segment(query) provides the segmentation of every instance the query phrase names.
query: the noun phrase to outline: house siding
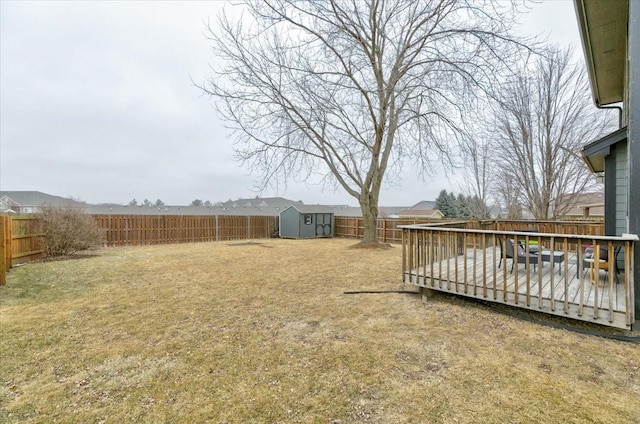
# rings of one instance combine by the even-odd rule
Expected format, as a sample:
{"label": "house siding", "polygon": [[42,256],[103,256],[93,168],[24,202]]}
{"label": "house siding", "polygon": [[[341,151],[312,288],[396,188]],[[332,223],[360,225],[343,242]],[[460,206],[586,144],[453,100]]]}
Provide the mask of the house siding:
{"label": "house siding", "polygon": [[627,208],[628,202],[627,191],[627,141],[616,143],[615,150],[615,174],[616,178],[615,182],[616,186],[616,196],[615,200],[616,218],[615,223],[616,231],[616,235],[621,235],[627,232]]}

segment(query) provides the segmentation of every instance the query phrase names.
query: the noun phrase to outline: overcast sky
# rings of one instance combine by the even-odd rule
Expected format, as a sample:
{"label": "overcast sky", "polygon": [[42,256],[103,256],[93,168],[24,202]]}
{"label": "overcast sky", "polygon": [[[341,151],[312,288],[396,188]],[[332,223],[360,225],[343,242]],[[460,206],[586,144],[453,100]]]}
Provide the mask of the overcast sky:
{"label": "overcast sky", "polygon": [[[242,197],[255,197],[254,182],[247,169],[233,160],[232,141],[208,99],[190,81],[203,81],[208,75],[208,64],[215,60],[203,32],[203,20],[214,20],[223,3],[212,2],[18,1],[0,0],[0,190],[35,190],[94,203],[127,203],[132,199],[162,200],[169,205],[188,204],[196,198],[213,202]],[[543,33],[558,44],[574,44],[577,54],[582,55],[572,0],[554,0],[532,5],[523,28],[523,33]],[[434,200],[442,189],[459,192],[458,174],[440,172],[425,182],[409,173],[395,185],[382,190],[381,205],[411,205],[421,200]],[[309,183],[290,182],[286,191],[264,191],[261,196],[281,196],[310,203],[358,205],[356,200],[341,192],[328,191]]]}

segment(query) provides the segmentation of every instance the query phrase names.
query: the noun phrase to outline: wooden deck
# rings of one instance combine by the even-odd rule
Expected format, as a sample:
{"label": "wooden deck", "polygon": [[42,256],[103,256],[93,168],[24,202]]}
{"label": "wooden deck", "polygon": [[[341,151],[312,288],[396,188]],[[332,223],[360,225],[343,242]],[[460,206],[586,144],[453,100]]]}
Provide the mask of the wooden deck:
{"label": "wooden deck", "polygon": [[602,268],[598,276],[591,282],[589,267],[580,271],[576,253],[566,252],[561,263],[543,262],[541,267],[531,262],[527,264],[516,264],[511,273],[512,259],[500,264],[500,250],[491,246],[486,249],[469,248],[462,254],[439,262],[435,262],[405,271],[403,278],[405,283],[460,295],[497,302],[556,315],[622,328],[629,328],[629,307],[631,300],[623,282],[623,274],[619,274],[617,283],[615,272],[611,275]]}

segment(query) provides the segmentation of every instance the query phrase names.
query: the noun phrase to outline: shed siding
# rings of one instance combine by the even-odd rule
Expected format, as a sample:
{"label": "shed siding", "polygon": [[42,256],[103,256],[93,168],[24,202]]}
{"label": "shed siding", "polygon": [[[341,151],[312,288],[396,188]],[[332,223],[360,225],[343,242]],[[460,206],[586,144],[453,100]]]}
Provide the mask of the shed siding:
{"label": "shed siding", "polygon": [[317,212],[311,207],[309,211],[302,207],[302,211],[295,207],[291,206],[280,213],[280,236],[284,238],[303,238],[332,237],[334,234],[334,227],[335,219],[333,213]]}
{"label": "shed siding", "polygon": [[312,238],[316,237],[315,230],[316,218],[316,214],[312,213],[300,213],[300,238]]}
{"label": "shed siding", "polygon": [[280,213],[280,236],[284,238],[300,238],[299,222],[299,218],[300,214],[298,210],[293,207],[289,207]]}

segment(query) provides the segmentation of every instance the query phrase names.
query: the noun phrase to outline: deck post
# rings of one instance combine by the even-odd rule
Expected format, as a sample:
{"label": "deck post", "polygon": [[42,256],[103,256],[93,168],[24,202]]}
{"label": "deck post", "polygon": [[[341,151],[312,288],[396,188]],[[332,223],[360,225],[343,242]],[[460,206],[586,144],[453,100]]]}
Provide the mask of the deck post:
{"label": "deck post", "polygon": [[[629,1],[628,34],[628,94],[628,179],[628,233],[640,235],[640,1]],[[634,330],[640,327],[640,249],[637,242],[634,251],[634,266],[633,270],[634,284],[635,316]]]}
{"label": "deck post", "polygon": [[440,295],[441,292],[425,287],[419,287],[419,294],[423,303],[428,303],[428,300],[431,299],[435,298]]}

